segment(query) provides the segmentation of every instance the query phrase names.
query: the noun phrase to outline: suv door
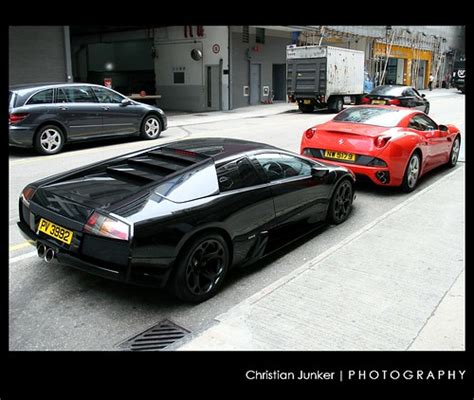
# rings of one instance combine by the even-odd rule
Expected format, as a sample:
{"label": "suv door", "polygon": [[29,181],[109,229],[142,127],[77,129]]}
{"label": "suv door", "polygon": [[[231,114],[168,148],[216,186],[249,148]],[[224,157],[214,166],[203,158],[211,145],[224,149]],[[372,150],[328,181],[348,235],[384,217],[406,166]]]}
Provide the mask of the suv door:
{"label": "suv door", "polygon": [[55,106],[58,117],[68,129],[68,140],[72,141],[76,140],[90,138],[102,134],[102,118],[99,113],[99,105],[90,87],[86,86],[65,86],[56,89],[55,96]]}
{"label": "suv door", "polygon": [[138,133],[140,129],[141,117],[143,112],[140,106],[133,102],[129,104],[122,104],[122,101],[127,98],[119,94],[104,87],[92,86],[92,89],[100,104],[99,112],[102,117],[103,129],[104,134],[117,135],[128,135]]}

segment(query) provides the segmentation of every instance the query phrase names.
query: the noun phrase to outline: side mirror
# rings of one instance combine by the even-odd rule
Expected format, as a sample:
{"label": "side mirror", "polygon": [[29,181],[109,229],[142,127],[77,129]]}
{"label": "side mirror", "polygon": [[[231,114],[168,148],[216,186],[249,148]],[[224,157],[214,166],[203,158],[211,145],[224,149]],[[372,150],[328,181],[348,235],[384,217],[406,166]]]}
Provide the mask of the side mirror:
{"label": "side mirror", "polygon": [[447,126],[445,125],[439,125],[438,127],[439,131],[446,132],[450,131],[449,130]]}
{"label": "side mirror", "polygon": [[421,97],[424,98],[427,96],[425,94],[421,94]]}
{"label": "side mirror", "polygon": [[121,103],[124,107],[125,106],[132,104],[131,100],[129,99],[123,99]]}
{"label": "side mirror", "polygon": [[322,178],[328,174],[329,170],[327,167],[321,166],[316,166],[316,165],[311,168],[311,175],[315,178]]}

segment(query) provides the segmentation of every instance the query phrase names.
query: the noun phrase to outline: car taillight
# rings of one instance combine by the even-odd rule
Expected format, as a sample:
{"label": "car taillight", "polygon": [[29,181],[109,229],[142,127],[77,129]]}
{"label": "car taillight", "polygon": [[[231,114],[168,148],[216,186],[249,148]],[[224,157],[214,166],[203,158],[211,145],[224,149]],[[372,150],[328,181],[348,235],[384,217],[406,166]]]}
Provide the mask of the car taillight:
{"label": "car taillight", "polygon": [[361,100],[361,104],[368,104],[370,103],[370,99],[367,97],[362,97]]}
{"label": "car taillight", "polygon": [[10,113],[9,116],[9,122],[10,124],[14,124],[20,122],[26,118],[29,114],[27,113]]}
{"label": "car taillight", "polygon": [[37,189],[31,186],[28,186],[24,188],[21,194],[21,196],[24,202],[28,204],[29,204],[30,199],[32,198],[36,190]]}
{"label": "car taillight", "polygon": [[381,148],[385,146],[388,141],[389,141],[391,137],[389,136],[378,136],[375,140],[375,146],[379,148]]}
{"label": "car taillight", "polygon": [[129,238],[130,226],[124,222],[118,220],[110,217],[105,216],[95,211],[89,218],[83,229],[84,232],[100,236],[116,239],[123,240],[128,240]]}
{"label": "car taillight", "polygon": [[388,102],[388,104],[393,105],[400,105],[401,103],[399,99],[390,99]]}
{"label": "car taillight", "polygon": [[307,130],[306,129],[305,134],[306,138],[309,139],[313,138],[313,137],[316,132],[316,128],[311,128]]}

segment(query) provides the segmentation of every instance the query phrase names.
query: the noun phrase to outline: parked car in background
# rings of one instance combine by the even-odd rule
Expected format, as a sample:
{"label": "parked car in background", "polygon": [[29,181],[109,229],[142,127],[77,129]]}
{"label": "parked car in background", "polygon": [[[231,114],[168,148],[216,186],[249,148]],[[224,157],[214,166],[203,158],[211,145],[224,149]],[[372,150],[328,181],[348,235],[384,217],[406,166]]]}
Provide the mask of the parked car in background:
{"label": "parked car in background", "polygon": [[229,269],[235,266],[249,264],[284,246],[325,220],[337,225],[349,217],[354,196],[354,175],[347,168],[321,163],[269,145],[227,138],[201,138],[175,142],[142,150],[57,175],[30,184],[23,190],[19,203],[19,229],[37,248],[39,256],[49,262],[54,259],[90,273],[116,280],[157,287],[168,286],[177,297],[186,301],[197,302],[206,300],[219,290]]}
{"label": "parked car in background", "polygon": [[430,104],[424,94],[420,94],[415,88],[409,86],[393,85],[381,85],[373,89],[369,94],[362,98],[361,103],[364,104],[391,105],[413,108],[422,111],[426,114],[429,114]]}
{"label": "parked car in background", "polygon": [[318,160],[350,168],[357,176],[369,178],[374,184],[386,186],[401,186],[406,193],[414,190],[420,176],[432,169],[441,165],[455,166],[458,159],[461,142],[461,135],[459,129],[453,125],[439,125],[425,114],[421,112],[399,107],[387,106],[355,106],[340,113],[328,122],[313,127],[303,132],[300,150],[302,154]]}
{"label": "parked car in background", "polygon": [[159,108],[134,101],[111,89],[99,85],[79,83],[63,83],[59,84],[36,84],[11,86],[9,93],[9,144],[13,146],[34,148],[38,153],[47,155],[59,153],[66,143],[87,140],[93,140],[116,137],[139,136],[147,140],[158,138],[163,130],[167,130],[167,118],[163,111]]}

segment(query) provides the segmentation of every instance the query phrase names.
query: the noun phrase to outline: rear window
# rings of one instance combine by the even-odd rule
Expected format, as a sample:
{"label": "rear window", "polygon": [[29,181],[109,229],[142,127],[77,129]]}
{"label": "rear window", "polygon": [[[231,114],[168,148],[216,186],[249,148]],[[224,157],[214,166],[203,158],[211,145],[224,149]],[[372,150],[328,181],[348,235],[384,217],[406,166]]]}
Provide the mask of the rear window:
{"label": "rear window", "polygon": [[392,86],[379,86],[372,90],[371,94],[377,95],[392,96],[402,96],[402,94],[405,89],[405,87],[401,86],[402,87]]}
{"label": "rear window", "polygon": [[348,122],[372,125],[387,127],[392,127],[397,126],[400,121],[407,113],[401,113],[399,110],[387,108],[365,107],[354,107],[345,110],[337,115],[333,120],[339,122]]}
{"label": "rear window", "polygon": [[39,92],[35,94],[28,100],[26,104],[30,105],[39,104],[43,104],[52,103],[53,97],[53,89],[48,89]]}

